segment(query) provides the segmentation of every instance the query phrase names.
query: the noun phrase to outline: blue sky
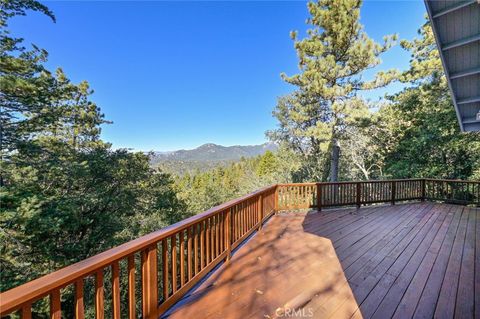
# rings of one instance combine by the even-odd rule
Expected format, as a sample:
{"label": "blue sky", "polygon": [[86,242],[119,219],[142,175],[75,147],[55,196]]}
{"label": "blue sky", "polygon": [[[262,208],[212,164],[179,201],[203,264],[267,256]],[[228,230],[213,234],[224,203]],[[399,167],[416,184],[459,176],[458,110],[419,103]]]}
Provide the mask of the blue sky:
{"label": "blue sky", "polygon": [[[139,150],[170,150],[195,147],[208,142],[229,145],[257,144],[266,141],[264,132],[275,127],[276,122],[271,113],[279,96],[290,92],[293,88],[280,80],[280,73],[294,74],[297,70],[297,59],[289,34],[290,30],[299,30],[303,34],[308,13],[304,1],[244,1],[176,2],[154,1],[139,2],[113,1],[43,1],[55,12],[57,24],[38,14],[15,18],[10,24],[13,35],[24,37],[27,43],[33,43],[49,51],[48,68],[61,67],[74,82],[88,80],[95,92],[93,99],[113,123],[103,128],[102,137],[116,148],[124,147]],[[363,5],[361,19],[368,34],[379,42],[385,34],[398,33],[401,38],[411,39],[424,21],[424,1],[367,1]],[[410,56],[398,46],[383,56],[382,69],[393,68],[406,69]],[[374,100],[386,92],[399,90],[398,84],[366,95]]]}

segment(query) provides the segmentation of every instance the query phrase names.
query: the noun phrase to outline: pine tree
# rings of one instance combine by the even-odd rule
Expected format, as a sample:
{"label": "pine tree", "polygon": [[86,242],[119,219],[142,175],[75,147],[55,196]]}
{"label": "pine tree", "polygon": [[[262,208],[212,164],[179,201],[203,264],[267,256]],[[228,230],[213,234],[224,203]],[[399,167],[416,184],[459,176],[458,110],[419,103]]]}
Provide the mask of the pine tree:
{"label": "pine tree", "polygon": [[[268,133],[273,140],[286,142],[294,149],[302,154],[306,163],[306,177],[313,179],[326,179],[328,173],[330,181],[337,181],[339,172],[340,152],[342,143],[347,137],[346,131],[349,126],[354,125],[361,119],[369,117],[368,104],[358,96],[358,91],[374,89],[385,86],[397,77],[398,72],[394,70],[378,72],[370,82],[363,79],[363,72],[381,64],[380,55],[388,50],[395,42],[396,36],[385,36],[383,44],[379,44],[368,37],[359,21],[361,0],[322,0],[307,3],[310,17],[306,22],[311,26],[305,38],[299,39],[296,31],[291,34],[299,60],[300,73],[290,76],[282,74],[283,79],[297,88],[295,92],[280,99],[273,115],[279,120],[279,129]],[[326,152],[331,157],[325,157]]]}
{"label": "pine tree", "polygon": [[34,46],[29,50],[23,46],[23,39],[12,37],[8,29],[8,22],[11,17],[25,15],[28,10],[40,11],[55,21],[54,15],[48,8],[36,1],[8,0],[1,0],[0,5],[0,100],[1,105],[0,122],[0,146],[2,158],[30,137],[31,133],[43,126],[52,119],[52,110],[50,102],[53,98],[52,94],[55,85],[53,76],[43,65],[48,56],[46,51]]}
{"label": "pine tree", "polygon": [[[35,1],[13,0],[0,0],[1,44],[0,62],[1,108],[1,152],[2,158],[0,170],[0,264],[1,272],[0,291],[4,291],[45,274],[93,255],[143,234],[166,226],[187,217],[185,206],[178,198],[169,175],[151,168],[147,154],[111,149],[110,144],[100,139],[100,127],[106,122],[100,109],[91,99],[92,91],[87,82],[73,84],[61,69],[51,73],[44,65],[48,56],[46,51],[36,47],[26,49],[23,39],[11,38],[6,27],[9,19],[16,15],[24,15],[29,10],[37,10],[53,18],[53,14],[47,8]],[[73,316],[72,291],[66,291],[62,296],[62,316],[68,318]],[[43,318],[49,309],[44,299],[34,304],[33,316]],[[89,300],[93,290],[85,290],[85,299]]]}
{"label": "pine tree", "polygon": [[411,53],[410,68],[401,75],[400,79],[408,85],[404,90],[390,97],[391,103],[381,108],[379,114],[381,120],[379,124],[385,126],[386,135],[378,137],[384,142],[380,150],[384,150],[385,164],[384,172],[395,178],[430,177],[452,179],[478,179],[480,175],[480,132],[461,133],[443,69],[431,27],[428,21],[419,29],[419,37],[411,41],[402,41],[400,45]]}

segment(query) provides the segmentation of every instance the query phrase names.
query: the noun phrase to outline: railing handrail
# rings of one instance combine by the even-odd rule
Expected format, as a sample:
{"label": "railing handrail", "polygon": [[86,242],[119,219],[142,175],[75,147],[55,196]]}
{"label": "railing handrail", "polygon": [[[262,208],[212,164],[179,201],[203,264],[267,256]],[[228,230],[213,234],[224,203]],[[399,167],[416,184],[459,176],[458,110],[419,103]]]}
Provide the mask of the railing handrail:
{"label": "railing handrail", "polygon": [[206,219],[218,213],[226,210],[244,201],[271,190],[277,187],[276,184],[261,188],[251,193],[211,208],[204,212],[190,217],[181,221],[120,245],[58,270],[6,291],[0,294],[0,315],[6,314],[17,308],[24,303],[33,301],[44,296],[52,290],[64,287],[74,282],[79,278],[95,273],[96,270],[101,269],[111,264],[116,261],[124,258],[131,254],[147,248],[153,244]]}
{"label": "railing handrail", "polygon": [[443,182],[447,182],[464,183],[473,183],[475,184],[480,183],[480,181],[471,180],[467,180],[449,179],[440,179],[424,178],[425,181]]}
{"label": "railing handrail", "polygon": [[[346,184],[368,183],[374,183],[395,182],[412,181],[433,180],[437,180],[435,179],[413,178],[411,179],[392,179],[372,180],[350,181],[325,182],[315,182],[293,183],[280,183],[275,185],[284,187],[289,186],[297,186],[302,185],[306,186],[325,185]],[[455,180],[447,180],[450,181],[457,181]],[[460,180],[460,182],[466,182],[461,180]],[[438,180],[441,181],[443,180]]]}
{"label": "railing handrail", "polygon": [[316,184],[320,184],[325,185],[340,184],[354,184],[361,183],[359,184],[366,183],[386,183],[397,182],[416,181],[421,181],[425,179],[419,178],[413,178],[411,179],[392,179],[372,180],[368,180],[354,181],[350,181],[330,182],[320,182]]}

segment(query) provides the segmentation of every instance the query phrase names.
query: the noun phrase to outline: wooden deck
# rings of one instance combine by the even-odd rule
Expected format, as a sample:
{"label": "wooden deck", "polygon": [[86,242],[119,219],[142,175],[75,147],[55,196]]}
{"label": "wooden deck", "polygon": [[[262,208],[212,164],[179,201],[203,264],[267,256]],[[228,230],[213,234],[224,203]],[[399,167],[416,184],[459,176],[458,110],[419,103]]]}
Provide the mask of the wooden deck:
{"label": "wooden deck", "polygon": [[262,230],[237,250],[230,261],[222,265],[163,316],[170,318],[349,318],[433,318],[480,318],[480,209],[451,205],[424,202],[412,204],[331,210],[306,214],[294,213],[280,214],[272,217]]}

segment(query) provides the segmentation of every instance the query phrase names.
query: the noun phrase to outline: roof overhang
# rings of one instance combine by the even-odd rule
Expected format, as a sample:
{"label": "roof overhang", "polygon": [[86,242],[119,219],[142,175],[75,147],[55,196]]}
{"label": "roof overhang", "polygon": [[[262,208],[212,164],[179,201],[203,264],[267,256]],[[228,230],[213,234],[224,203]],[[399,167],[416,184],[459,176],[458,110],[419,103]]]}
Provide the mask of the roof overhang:
{"label": "roof overhang", "polygon": [[424,0],[440,54],[460,126],[462,131],[480,131],[480,0],[442,0]]}

